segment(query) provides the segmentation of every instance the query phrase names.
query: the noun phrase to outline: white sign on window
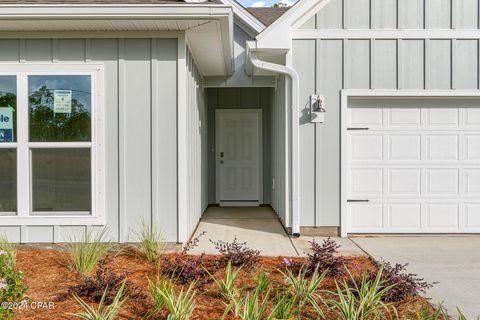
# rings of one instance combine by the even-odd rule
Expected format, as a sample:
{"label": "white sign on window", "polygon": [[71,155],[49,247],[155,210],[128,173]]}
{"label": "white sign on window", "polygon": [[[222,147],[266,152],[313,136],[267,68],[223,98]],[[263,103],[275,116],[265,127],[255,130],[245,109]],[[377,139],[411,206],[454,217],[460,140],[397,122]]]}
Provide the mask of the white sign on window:
{"label": "white sign on window", "polygon": [[14,123],[13,114],[13,108],[9,107],[0,107],[0,142],[13,142],[13,121]]}
{"label": "white sign on window", "polygon": [[70,90],[55,90],[54,93],[54,113],[71,113],[72,111],[72,91]]}

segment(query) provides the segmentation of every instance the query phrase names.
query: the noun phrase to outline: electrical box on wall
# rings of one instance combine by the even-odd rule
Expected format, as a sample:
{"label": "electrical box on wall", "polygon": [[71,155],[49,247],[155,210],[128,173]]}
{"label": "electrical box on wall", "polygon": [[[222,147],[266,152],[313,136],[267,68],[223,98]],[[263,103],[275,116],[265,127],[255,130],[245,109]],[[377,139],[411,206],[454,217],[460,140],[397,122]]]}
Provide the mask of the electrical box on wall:
{"label": "electrical box on wall", "polygon": [[311,95],[310,98],[310,108],[311,122],[314,123],[323,123],[325,119],[325,113],[326,111],[324,107],[324,96],[322,95]]}

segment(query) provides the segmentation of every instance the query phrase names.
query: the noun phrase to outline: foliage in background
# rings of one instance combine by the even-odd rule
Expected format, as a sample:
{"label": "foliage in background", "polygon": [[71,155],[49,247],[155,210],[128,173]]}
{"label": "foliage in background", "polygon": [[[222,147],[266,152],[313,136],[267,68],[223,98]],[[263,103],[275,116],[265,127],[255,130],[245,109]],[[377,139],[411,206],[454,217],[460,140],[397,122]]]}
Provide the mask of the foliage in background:
{"label": "foliage in background", "polygon": [[349,273],[350,281],[342,281],[341,284],[336,281],[336,292],[329,292],[336,297],[324,301],[325,305],[335,312],[340,320],[353,320],[376,319],[383,319],[390,318],[392,313],[396,315],[396,310],[392,304],[384,302],[385,296],[392,287],[385,284],[382,279],[383,265],[373,280],[369,279],[369,274],[366,268],[363,274],[359,285],[357,284],[351,273]]}
{"label": "foliage in background", "polygon": [[224,266],[230,261],[232,265],[237,267],[242,266],[247,269],[252,268],[257,264],[260,259],[260,251],[252,249],[247,246],[247,242],[239,242],[236,236],[232,242],[227,242],[219,240],[215,241],[209,240],[215,247],[215,248],[222,256],[221,262]]}
{"label": "foliage in background", "polygon": [[104,293],[101,298],[97,309],[95,309],[77,295],[73,294],[74,299],[81,307],[83,311],[75,314],[69,314],[72,316],[79,319],[88,320],[114,320],[119,312],[126,299],[123,295],[125,287],[125,281],[120,287],[116,293],[113,300],[109,303],[106,302],[108,287],[105,289]]}
{"label": "foliage in background", "polygon": [[172,258],[168,257],[163,257],[159,263],[159,272],[163,275],[174,280],[175,283],[182,285],[195,282],[198,287],[203,285],[210,280],[209,274],[213,274],[218,268],[218,264],[213,261],[207,261],[204,254],[197,257],[188,254],[190,250],[197,246],[200,239],[205,233],[201,233],[201,234],[187,243],[184,247],[181,253],[176,255]]}
{"label": "foliage in background", "polygon": [[69,288],[69,296],[72,295],[86,299],[90,301],[99,302],[103,299],[106,304],[111,304],[114,300],[120,288],[125,287],[121,290],[127,292],[130,298],[144,298],[144,295],[140,289],[127,280],[128,272],[117,274],[107,267],[108,259],[105,258],[99,261],[97,270],[93,276],[82,276],[79,284]]}
{"label": "foliage in background", "polygon": [[[393,286],[384,296],[384,301],[389,302],[397,302],[405,299],[409,297],[416,296],[421,293],[425,293],[427,289],[431,288],[434,285],[427,282],[416,274],[406,272],[406,268],[409,264],[398,264],[392,265],[388,262],[383,262],[383,266],[382,281],[388,286]],[[376,273],[370,272],[369,279],[372,280],[376,277]]]}
{"label": "foliage in background", "polygon": [[155,224],[150,225],[144,222],[142,222],[141,228],[137,235],[140,241],[139,250],[144,257],[150,262],[155,262],[160,258],[163,253],[165,248],[164,241],[164,237],[162,233]]}
{"label": "foliage in background", "polygon": [[108,228],[104,228],[97,231],[90,230],[74,236],[70,240],[65,246],[69,255],[66,256],[67,265],[71,270],[75,270],[82,274],[90,272],[95,268],[101,259],[110,251],[113,246],[107,238]]}
{"label": "foliage in background", "polygon": [[[14,267],[16,263],[16,248],[14,244],[8,242],[8,240],[5,236],[1,236],[0,239],[0,302],[13,303],[18,305],[22,303],[26,298],[27,287],[24,283],[24,274],[20,271],[15,271]],[[0,308],[0,319],[10,319],[14,316],[15,309],[7,304],[7,308],[3,307]]]}

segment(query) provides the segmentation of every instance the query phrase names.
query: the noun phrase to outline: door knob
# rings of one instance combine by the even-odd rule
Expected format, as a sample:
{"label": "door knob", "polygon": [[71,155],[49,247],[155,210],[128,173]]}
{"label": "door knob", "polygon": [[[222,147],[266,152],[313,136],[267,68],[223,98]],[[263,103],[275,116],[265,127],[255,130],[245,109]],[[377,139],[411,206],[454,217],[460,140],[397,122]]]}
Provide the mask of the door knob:
{"label": "door knob", "polygon": [[220,157],[223,158],[224,156],[224,152],[220,152]]}

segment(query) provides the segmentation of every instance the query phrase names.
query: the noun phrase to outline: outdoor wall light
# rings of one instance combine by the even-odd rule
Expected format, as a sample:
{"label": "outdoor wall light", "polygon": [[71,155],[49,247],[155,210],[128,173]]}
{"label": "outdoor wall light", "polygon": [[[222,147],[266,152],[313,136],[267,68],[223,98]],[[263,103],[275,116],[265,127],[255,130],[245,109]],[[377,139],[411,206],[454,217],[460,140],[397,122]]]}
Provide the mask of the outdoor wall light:
{"label": "outdoor wall light", "polygon": [[311,120],[309,120],[313,123],[323,123],[325,119],[325,113],[326,111],[324,107],[324,96],[322,95],[311,95],[310,98],[310,112]]}

